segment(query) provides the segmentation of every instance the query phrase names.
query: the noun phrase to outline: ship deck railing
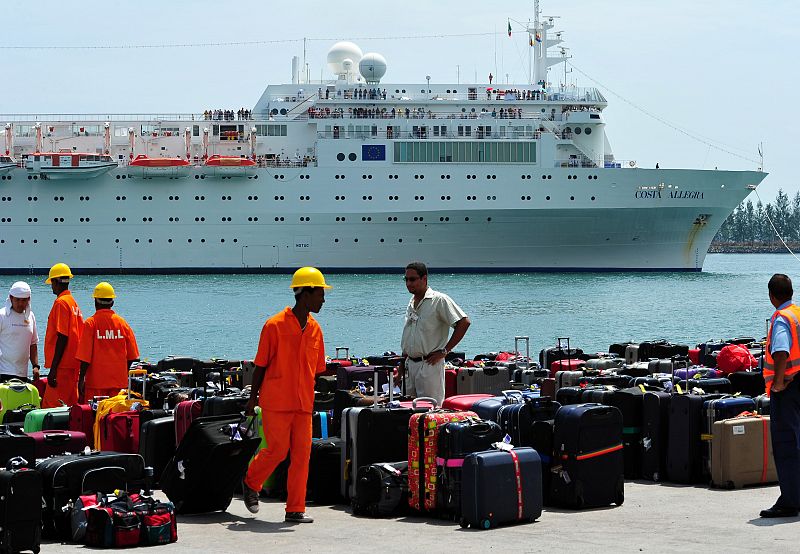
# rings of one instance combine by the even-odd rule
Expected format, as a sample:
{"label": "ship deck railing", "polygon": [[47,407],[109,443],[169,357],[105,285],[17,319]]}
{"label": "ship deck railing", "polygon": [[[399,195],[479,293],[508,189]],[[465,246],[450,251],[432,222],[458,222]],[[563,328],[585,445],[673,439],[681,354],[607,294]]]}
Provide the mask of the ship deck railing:
{"label": "ship deck railing", "polygon": [[428,140],[465,140],[498,140],[521,139],[533,140],[540,139],[543,133],[550,131],[509,132],[502,134],[498,132],[486,133],[479,133],[472,129],[471,134],[459,135],[455,133],[442,133],[435,135],[429,131],[425,134],[418,132],[397,132],[389,133],[385,132],[375,133],[368,131],[317,131],[317,138],[322,139],[380,139],[397,140],[406,139],[427,141]]}

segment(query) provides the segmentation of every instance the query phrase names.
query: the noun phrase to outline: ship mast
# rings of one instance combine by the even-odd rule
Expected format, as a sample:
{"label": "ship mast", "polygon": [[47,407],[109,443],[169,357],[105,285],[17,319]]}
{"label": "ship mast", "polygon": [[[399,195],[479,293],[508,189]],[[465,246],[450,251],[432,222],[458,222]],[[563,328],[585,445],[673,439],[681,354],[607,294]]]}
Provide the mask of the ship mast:
{"label": "ship mast", "polygon": [[529,35],[529,43],[532,42],[532,46],[529,51],[529,68],[531,72],[531,84],[539,85],[546,89],[547,83],[547,71],[549,67],[564,61],[560,56],[548,56],[548,49],[563,42],[559,32],[555,38],[548,38],[548,31],[554,27],[555,16],[549,16],[543,22],[542,18],[539,0],[534,0],[534,9],[535,15],[533,25],[529,22],[526,30]]}

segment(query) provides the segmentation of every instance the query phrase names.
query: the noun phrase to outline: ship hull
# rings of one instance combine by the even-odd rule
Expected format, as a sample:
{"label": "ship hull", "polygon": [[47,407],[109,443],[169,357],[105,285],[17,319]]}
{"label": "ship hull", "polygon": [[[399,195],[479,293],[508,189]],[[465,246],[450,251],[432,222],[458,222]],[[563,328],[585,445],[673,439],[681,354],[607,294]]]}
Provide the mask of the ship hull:
{"label": "ship hull", "polygon": [[[759,172],[733,171],[557,168],[548,169],[520,166],[490,168],[494,178],[486,179],[486,167],[465,165],[443,168],[439,165],[411,166],[398,164],[372,171],[368,180],[362,167],[337,180],[333,170],[324,167],[257,169],[251,178],[230,180],[204,175],[202,168],[191,168],[192,179],[138,178],[124,166],[100,177],[72,182],[69,187],[46,181],[29,181],[24,170],[11,171],[1,190],[13,200],[0,203],[0,212],[12,222],[0,224],[0,273],[42,272],[58,261],[68,262],[74,270],[85,273],[288,272],[307,264],[333,271],[350,272],[394,271],[419,258],[438,270],[488,272],[529,271],[700,271],[710,243],[723,221],[766,175]],[[426,179],[414,178],[424,171]]]}

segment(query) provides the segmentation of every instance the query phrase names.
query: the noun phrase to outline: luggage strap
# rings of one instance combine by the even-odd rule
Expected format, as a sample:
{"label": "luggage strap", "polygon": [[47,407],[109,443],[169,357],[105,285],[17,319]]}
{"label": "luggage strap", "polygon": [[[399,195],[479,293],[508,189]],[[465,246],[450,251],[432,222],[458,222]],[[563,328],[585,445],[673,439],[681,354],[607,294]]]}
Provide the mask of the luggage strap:
{"label": "luggage strap", "polygon": [[436,459],[437,466],[453,468],[459,468],[463,467],[464,463],[464,458],[449,458],[449,459],[438,457]]}
{"label": "luggage strap", "polygon": [[520,465],[517,453],[513,449],[508,451],[512,458],[514,464],[515,478],[517,494],[517,520],[523,520],[523,495],[521,479],[521,472]]}
{"label": "luggage strap", "polygon": [[320,416],[321,439],[329,439],[328,432],[328,426],[327,415],[328,415],[326,411],[319,412]]}
{"label": "luggage strap", "polygon": [[[622,443],[603,449],[598,450],[582,454],[575,455],[575,460],[582,460],[589,459],[601,456],[607,454],[615,452],[623,449],[623,444]],[[565,460],[569,459],[569,454],[563,454],[561,459]]]}

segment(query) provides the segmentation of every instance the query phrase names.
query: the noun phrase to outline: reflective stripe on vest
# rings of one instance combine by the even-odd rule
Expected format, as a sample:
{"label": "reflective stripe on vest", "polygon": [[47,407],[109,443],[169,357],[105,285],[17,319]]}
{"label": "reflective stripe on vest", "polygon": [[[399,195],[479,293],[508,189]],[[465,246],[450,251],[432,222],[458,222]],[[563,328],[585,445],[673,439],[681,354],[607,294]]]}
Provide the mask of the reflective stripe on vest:
{"label": "reflective stripe on vest", "polygon": [[784,377],[789,377],[800,371],[800,340],[798,340],[800,328],[800,307],[791,304],[785,308],[774,313],[771,320],[764,357],[764,363],[763,374],[766,385],[766,393],[769,397],[771,393],[771,385],[774,378],[774,360],[771,353],[772,332],[775,320],[778,316],[782,316],[788,321],[791,335],[792,342],[786,365]]}

